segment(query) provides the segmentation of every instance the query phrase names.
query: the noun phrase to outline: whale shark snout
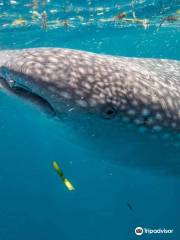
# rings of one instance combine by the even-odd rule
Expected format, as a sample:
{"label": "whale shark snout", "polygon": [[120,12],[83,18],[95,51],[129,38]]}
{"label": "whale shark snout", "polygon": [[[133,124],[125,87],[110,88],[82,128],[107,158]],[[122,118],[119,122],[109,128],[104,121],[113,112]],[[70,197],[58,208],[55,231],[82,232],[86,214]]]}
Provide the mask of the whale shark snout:
{"label": "whale shark snout", "polygon": [[[54,48],[39,48],[37,49],[26,49],[15,51],[4,51],[0,52],[0,70],[1,84],[10,92],[29,100],[46,109],[54,116],[60,117],[64,116],[68,120],[70,119],[73,125],[77,125],[76,129],[88,132],[88,136],[96,136],[97,139],[93,138],[93,142],[99,139],[100,144],[104,141],[108,150],[114,149],[115,145],[119,151],[119,143],[125,142],[137,149],[135,142],[139,142],[141,146],[147,145],[149,150],[150,142],[138,132],[150,132],[168,139],[169,143],[169,135],[178,135],[180,130],[180,62],[174,60],[116,57],[68,49]],[[158,160],[153,163],[158,166]],[[152,144],[157,145],[157,141]]]}

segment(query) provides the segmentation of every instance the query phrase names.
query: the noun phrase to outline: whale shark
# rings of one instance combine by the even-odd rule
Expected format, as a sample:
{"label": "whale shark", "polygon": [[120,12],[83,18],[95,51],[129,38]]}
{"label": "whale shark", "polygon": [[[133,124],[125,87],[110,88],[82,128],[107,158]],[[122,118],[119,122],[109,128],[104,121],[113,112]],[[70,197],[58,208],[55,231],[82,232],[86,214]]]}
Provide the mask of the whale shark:
{"label": "whale shark", "polygon": [[[180,173],[180,162],[176,162],[180,151],[178,147],[180,143],[180,61],[164,59],[120,57],[93,53],[78,50],[58,48],[31,48],[29,49],[0,51],[0,81],[2,89],[12,94],[34,103],[51,116],[70,124],[79,134],[88,136],[88,145],[92,145],[100,149],[101,153],[112,158],[118,158],[122,164],[126,164],[136,166],[145,165],[163,169],[165,165],[167,172]],[[127,155],[138,156],[139,162],[127,161]],[[125,149],[125,146],[128,146],[127,150],[121,156],[120,152]],[[163,151],[157,151],[160,146],[164,146]]]}

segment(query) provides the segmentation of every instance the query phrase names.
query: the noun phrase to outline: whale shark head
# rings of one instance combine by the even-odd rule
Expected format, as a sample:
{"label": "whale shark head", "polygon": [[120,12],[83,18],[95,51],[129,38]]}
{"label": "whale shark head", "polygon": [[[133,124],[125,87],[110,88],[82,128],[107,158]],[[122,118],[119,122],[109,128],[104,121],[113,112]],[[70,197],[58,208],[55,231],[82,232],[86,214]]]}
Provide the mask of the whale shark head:
{"label": "whale shark head", "polygon": [[103,58],[99,58],[97,62],[94,54],[87,54],[82,52],[63,49],[31,49],[18,52],[11,52],[12,57],[9,57],[8,61],[1,66],[1,75],[4,80],[3,84],[9,91],[32,101],[36,99],[38,104],[43,104],[43,99],[46,106],[47,102],[58,116],[61,112],[86,111],[90,113],[94,113],[105,119],[113,119],[118,113],[119,105],[120,103],[118,99],[115,99],[115,93],[112,91],[116,91],[112,80],[112,84],[108,86],[108,78],[109,78],[106,66],[103,66]]}
{"label": "whale shark head", "polygon": [[45,49],[33,49],[10,52],[7,59],[1,67],[1,76],[4,78],[10,89],[20,95],[22,89],[24,97],[27,92],[27,98],[38,97],[51,107],[57,115],[62,113],[75,112],[88,112],[105,119],[110,120],[117,118],[121,120],[134,122],[136,125],[149,126],[155,131],[163,127],[167,127],[176,129],[179,128],[180,113],[178,108],[180,95],[177,87],[179,75],[179,69],[180,63],[175,61],[140,59],[118,58],[110,56],[101,55],[66,49]]}
{"label": "whale shark head", "polygon": [[[167,60],[143,59],[117,57],[102,55],[67,49],[49,48],[42,48],[38,49],[28,49],[17,51],[9,51],[4,53],[5,56],[0,68],[0,74],[2,79],[2,83],[8,91],[29,100],[44,109],[53,116],[64,119],[73,124],[78,131],[88,134],[89,139],[102,144],[102,150],[106,149],[115,155],[119,152],[120,148],[124,149],[124,144],[128,144],[129,148],[126,153],[137,153],[137,149],[142,149],[145,144],[147,148],[146,157],[149,153],[151,163],[158,165],[157,156],[153,162],[152,149],[150,146],[157,148],[157,140],[152,142],[147,136],[159,136],[159,134],[169,141],[169,132],[174,138],[174,134],[178,134],[180,126],[180,85],[179,81],[180,75],[180,62]],[[141,135],[146,131],[154,134]],[[138,148],[138,144],[142,147]]]}

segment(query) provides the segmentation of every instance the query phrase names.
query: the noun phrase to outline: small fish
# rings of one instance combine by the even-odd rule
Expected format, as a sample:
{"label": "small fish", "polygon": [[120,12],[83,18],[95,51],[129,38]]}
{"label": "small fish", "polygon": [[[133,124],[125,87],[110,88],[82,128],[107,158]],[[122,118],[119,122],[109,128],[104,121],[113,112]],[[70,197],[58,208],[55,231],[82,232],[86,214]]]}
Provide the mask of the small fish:
{"label": "small fish", "polygon": [[132,206],[128,201],[127,204],[127,205],[130,210],[134,212],[134,210]]}
{"label": "small fish", "polygon": [[53,161],[53,167],[58,174],[61,179],[69,191],[74,191],[75,189],[71,183],[65,176],[63,172],[60,167],[56,161]]}

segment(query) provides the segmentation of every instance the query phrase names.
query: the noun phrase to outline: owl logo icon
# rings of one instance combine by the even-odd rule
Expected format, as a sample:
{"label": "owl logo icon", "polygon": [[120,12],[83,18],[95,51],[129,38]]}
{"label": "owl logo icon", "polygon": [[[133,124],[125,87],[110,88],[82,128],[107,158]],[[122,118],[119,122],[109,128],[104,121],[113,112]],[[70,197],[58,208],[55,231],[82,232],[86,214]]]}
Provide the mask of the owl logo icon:
{"label": "owl logo icon", "polygon": [[139,236],[143,234],[143,228],[141,227],[136,227],[135,230],[135,234]]}

